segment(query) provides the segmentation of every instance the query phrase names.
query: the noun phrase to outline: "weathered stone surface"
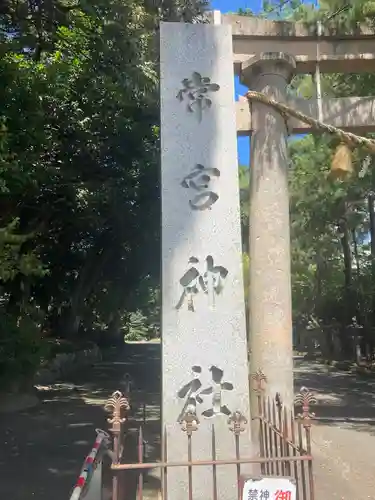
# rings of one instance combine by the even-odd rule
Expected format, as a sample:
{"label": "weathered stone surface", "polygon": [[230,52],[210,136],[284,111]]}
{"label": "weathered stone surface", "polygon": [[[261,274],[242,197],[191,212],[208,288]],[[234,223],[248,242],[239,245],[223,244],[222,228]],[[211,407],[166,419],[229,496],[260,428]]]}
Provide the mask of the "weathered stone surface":
{"label": "weathered stone surface", "polygon": [[[316,41],[316,32],[317,28],[315,22],[309,23],[302,21],[292,22],[294,21],[277,21],[256,17],[244,16],[233,14],[226,14],[222,15],[222,24],[229,24],[232,28],[232,32],[234,36],[245,36],[249,38],[258,38],[262,39],[273,38],[283,38],[300,42],[305,40]],[[331,26],[324,23],[322,35],[322,40],[343,41],[360,40],[364,39],[373,40],[375,36],[374,28],[369,24],[362,23],[361,25],[357,25],[356,29],[351,32],[347,31],[345,35],[334,30],[335,22],[333,19]]]}
{"label": "weathered stone surface", "polygon": [[[239,74],[241,70],[241,63],[262,52],[278,50],[293,55],[297,65],[296,69],[297,73],[313,73],[315,69],[317,54],[316,24],[308,26],[301,22],[289,22],[267,20],[251,17],[227,14],[221,16],[221,23],[232,26],[233,34],[233,59],[235,71]],[[375,67],[375,55],[374,46],[375,34],[373,29],[368,26],[362,26],[362,29],[358,28],[351,36],[344,36],[332,30],[326,30],[321,38],[320,49],[320,71],[329,73],[336,72],[344,73],[351,72],[355,73],[373,71]]]}
{"label": "weathered stone surface", "polygon": [[[250,195],[249,218],[251,222],[249,232],[250,282],[249,294],[250,366],[252,372],[262,370],[267,378],[267,390],[272,399],[278,392],[288,408],[293,408],[293,370],[290,262],[290,231],[288,181],[287,132],[284,117],[273,108],[254,101],[252,105],[253,131],[251,143]],[[242,81],[255,90],[266,94],[280,102],[285,101],[287,85],[295,67],[295,63],[290,56],[275,52],[273,56],[268,53],[260,55],[253,65],[252,61],[243,67]]]}
{"label": "weathered stone surface", "polygon": [[[228,428],[228,414],[238,410],[249,420],[249,394],[242,272],[237,153],[232,62],[232,40],[230,28],[226,26],[196,25],[177,23],[166,23],[161,25],[161,126],[162,148],[162,280],[163,401],[162,414],[164,430],[168,440],[168,460],[175,461],[187,460],[187,437],[180,429],[179,421],[184,409],[196,410],[200,422],[199,429],[193,433],[193,459],[212,459],[212,424],[216,427],[217,459],[235,458],[234,437]],[[211,467],[195,467],[193,473],[193,497],[197,500],[212,498],[213,484]],[[168,496],[181,500],[187,498],[188,476],[186,469],[173,468],[168,471]],[[236,498],[236,475],[234,466],[218,467],[218,489],[221,500]],[[249,424],[240,439],[242,454],[251,455]]]}

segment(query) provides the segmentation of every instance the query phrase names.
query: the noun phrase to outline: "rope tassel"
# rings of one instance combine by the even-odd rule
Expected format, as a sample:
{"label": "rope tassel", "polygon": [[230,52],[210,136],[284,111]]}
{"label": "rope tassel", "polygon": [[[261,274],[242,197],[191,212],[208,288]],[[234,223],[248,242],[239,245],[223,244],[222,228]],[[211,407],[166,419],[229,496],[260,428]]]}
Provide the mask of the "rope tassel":
{"label": "rope tassel", "polygon": [[333,157],[331,165],[331,169],[329,177],[333,179],[338,179],[342,180],[347,178],[352,175],[354,171],[353,167],[352,158],[352,152],[350,148],[347,143],[341,142],[338,146]]}

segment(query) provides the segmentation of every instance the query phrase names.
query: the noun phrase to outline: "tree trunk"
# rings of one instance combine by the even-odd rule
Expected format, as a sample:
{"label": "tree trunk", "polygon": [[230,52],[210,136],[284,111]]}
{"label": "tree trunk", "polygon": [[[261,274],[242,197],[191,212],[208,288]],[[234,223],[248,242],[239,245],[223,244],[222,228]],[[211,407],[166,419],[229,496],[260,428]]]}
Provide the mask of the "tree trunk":
{"label": "tree trunk", "polygon": [[102,272],[102,269],[113,254],[114,248],[114,244],[106,231],[99,239],[96,245],[92,248],[76,281],[76,285],[72,294],[69,306],[66,308],[61,317],[58,328],[60,336],[64,338],[71,338],[77,335],[80,325],[81,320],[80,315],[84,301],[88,296],[95,286]]}
{"label": "tree trunk", "polygon": [[342,219],[339,226],[340,232],[340,239],[343,251],[344,265],[344,318],[343,316],[344,323],[341,330],[341,338],[343,353],[345,356],[350,355],[350,340],[348,337],[348,326],[352,323],[352,319],[356,314],[356,310],[352,284],[352,255],[350,241],[350,235],[346,219]]}
{"label": "tree trunk", "polygon": [[321,257],[317,253],[316,258],[316,270],[315,274],[316,282],[316,295],[317,297],[321,297],[322,291],[322,261]]}
{"label": "tree trunk", "polygon": [[356,267],[356,272],[358,281],[359,283],[360,275],[360,263],[359,259],[358,248],[356,232],[355,230],[352,230],[352,238],[354,251],[354,255]]}
{"label": "tree trunk", "polygon": [[373,327],[375,324],[375,265],[375,222],[374,199],[374,194],[368,194],[368,207],[370,227],[370,241],[371,255],[372,285],[372,291],[371,289],[372,297],[372,320],[371,322]]}
{"label": "tree trunk", "polygon": [[112,312],[107,331],[105,334],[107,338],[106,341],[110,344],[120,345],[124,343],[124,337],[123,333],[121,329],[121,315],[120,310],[116,310]]}
{"label": "tree trunk", "polygon": [[356,267],[356,271],[357,281],[356,290],[354,293],[356,301],[356,316],[358,325],[364,325],[362,301],[363,294],[361,293],[360,268],[360,263],[358,250],[357,237],[355,228],[352,232],[352,239],[354,252],[354,256]]}
{"label": "tree trunk", "polygon": [[353,316],[353,305],[351,301],[353,297],[352,296],[352,254],[351,250],[349,232],[346,221],[342,220],[340,223],[340,238],[343,252],[344,264],[344,291],[346,311],[346,315],[345,320],[347,324],[350,324]]}

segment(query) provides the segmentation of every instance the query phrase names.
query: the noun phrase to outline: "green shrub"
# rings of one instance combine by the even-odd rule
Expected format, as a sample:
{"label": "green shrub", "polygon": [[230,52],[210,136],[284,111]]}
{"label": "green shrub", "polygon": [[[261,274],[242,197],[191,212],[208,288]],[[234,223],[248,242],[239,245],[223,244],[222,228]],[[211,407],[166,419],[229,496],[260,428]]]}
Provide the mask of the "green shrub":
{"label": "green shrub", "polygon": [[21,317],[15,318],[8,314],[0,314],[0,387],[7,388],[21,384],[32,384],[32,377],[38,368],[43,357],[48,357],[48,346],[45,341],[41,338],[40,328],[30,315],[24,313]]}
{"label": "green shrub", "polygon": [[148,340],[150,337],[150,330],[148,326],[147,318],[139,310],[135,312],[130,314],[129,319],[125,333],[124,338],[125,341],[133,341]]}

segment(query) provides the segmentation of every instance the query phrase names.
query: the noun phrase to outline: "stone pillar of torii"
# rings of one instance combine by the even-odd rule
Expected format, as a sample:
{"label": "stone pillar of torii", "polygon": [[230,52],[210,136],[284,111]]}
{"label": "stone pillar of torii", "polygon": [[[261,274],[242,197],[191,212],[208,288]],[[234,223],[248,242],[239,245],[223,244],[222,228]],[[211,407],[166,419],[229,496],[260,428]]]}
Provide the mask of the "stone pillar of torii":
{"label": "stone pillar of torii", "polygon": [[[251,112],[253,128],[251,139],[250,162],[249,232],[250,287],[248,292],[249,314],[249,335],[250,369],[252,373],[261,369],[267,378],[267,386],[273,396],[277,393],[281,394],[284,402],[292,409],[293,395],[292,309],[291,292],[290,231],[289,214],[287,142],[288,131],[285,117],[272,107],[259,103],[253,103]],[[259,91],[280,102],[286,101],[286,89],[296,65],[294,58],[284,53],[263,53],[243,63],[241,74],[242,82],[252,90]]]}

